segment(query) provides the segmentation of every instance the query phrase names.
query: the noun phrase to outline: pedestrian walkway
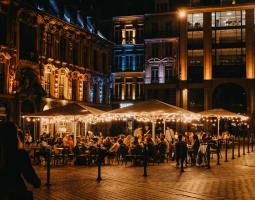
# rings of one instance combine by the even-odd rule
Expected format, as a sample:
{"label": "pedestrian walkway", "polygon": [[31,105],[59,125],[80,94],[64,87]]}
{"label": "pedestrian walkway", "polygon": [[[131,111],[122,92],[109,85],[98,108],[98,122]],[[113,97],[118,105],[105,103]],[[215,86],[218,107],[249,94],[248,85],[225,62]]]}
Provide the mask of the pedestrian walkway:
{"label": "pedestrian walkway", "polygon": [[[102,166],[102,180],[99,184],[96,180],[97,172],[97,167],[69,167],[53,168],[51,171],[51,181],[52,185],[48,189],[45,185],[39,189],[34,191],[35,200],[45,200],[49,199],[58,200],[70,199],[74,200],[89,199],[105,199],[109,200],[114,199],[165,199],[203,199],[207,200],[214,199],[255,199],[255,191],[253,187],[255,184],[255,153],[251,153],[234,160],[229,159],[229,162],[221,162],[221,166],[217,166],[214,158],[210,169],[198,167],[191,167],[185,168],[185,172],[181,174],[179,169],[175,169],[175,163],[173,162],[148,167],[148,176],[143,178],[143,167],[109,166]],[[46,169],[43,167],[38,167],[36,170],[44,183],[46,183]]]}

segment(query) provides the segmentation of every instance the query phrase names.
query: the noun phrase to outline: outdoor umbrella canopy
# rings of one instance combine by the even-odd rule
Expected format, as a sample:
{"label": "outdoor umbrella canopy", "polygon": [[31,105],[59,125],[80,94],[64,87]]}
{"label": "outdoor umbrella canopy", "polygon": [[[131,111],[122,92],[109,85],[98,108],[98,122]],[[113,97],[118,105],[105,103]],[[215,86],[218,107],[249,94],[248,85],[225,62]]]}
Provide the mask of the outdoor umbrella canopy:
{"label": "outdoor umbrella canopy", "polygon": [[64,106],[53,108],[48,110],[30,114],[29,115],[25,115],[22,117],[49,117],[66,116],[82,116],[91,114],[95,114],[96,115],[104,113],[104,111],[91,107],[75,103],[72,103]]}
{"label": "outdoor umbrella canopy", "polygon": [[199,115],[195,113],[189,111],[176,106],[174,106],[158,100],[147,100],[128,107],[113,110],[104,114],[103,116],[107,116],[112,117],[116,116],[123,117],[133,117],[137,118],[144,117],[150,118],[148,117],[155,118],[176,118],[177,116],[182,117],[198,117]]}
{"label": "outdoor umbrella canopy", "polygon": [[87,131],[87,123],[94,115],[98,115],[103,113],[105,112],[98,109],[83,105],[76,103],[72,103],[67,105],[50,109],[48,110],[30,114],[28,115],[24,115],[23,118],[48,118],[49,121],[53,121],[53,122],[65,120],[73,123],[74,143],[75,145],[76,143],[76,122],[77,120],[84,121],[85,123],[85,135]]}
{"label": "outdoor umbrella canopy", "polygon": [[208,111],[199,112],[199,114],[203,117],[208,117],[206,118],[212,117],[216,117],[217,119],[217,131],[219,137],[219,122],[221,118],[226,118],[231,119],[238,118],[242,120],[243,121],[248,119],[248,117],[243,115],[232,112],[221,108],[214,108],[216,109],[206,110]]}
{"label": "outdoor umbrella canopy", "polygon": [[243,120],[249,119],[248,118],[248,117],[235,113],[229,111],[221,108],[215,108],[217,109],[206,110],[208,111],[199,112],[200,115],[205,117],[209,117],[226,118],[239,118]]}
{"label": "outdoor umbrella canopy", "polygon": [[101,120],[106,121],[119,120],[124,120],[130,118],[132,118],[138,121],[149,122],[153,123],[152,124],[152,134],[154,138],[155,136],[155,128],[156,120],[161,119],[164,121],[164,133],[165,131],[165,124],[166,120],[175,120],[183,122],[186,122],[191,121],[195,119],[200,119],[200,115],[181,108],[166,103],[158,100],[147,100],[128,107],[117,109],[103,114],[99,117],[99,121]]}

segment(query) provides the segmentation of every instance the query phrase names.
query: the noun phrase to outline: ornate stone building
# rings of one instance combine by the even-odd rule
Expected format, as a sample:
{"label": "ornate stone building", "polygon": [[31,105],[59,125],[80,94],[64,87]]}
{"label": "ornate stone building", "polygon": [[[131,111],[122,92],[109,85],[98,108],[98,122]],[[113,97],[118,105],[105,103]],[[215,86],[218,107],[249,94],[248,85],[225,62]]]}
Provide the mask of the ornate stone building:
{"label": "ornate stone building", "polygon": [[[29,113],[47,109],[72,102],[78,102],[95,106],[106,106],[110,104],[109,77],[112,58],[112,44],[101,35],[94,27],[90,17],[84,18],[77,11],[75,15],[68,14],[68,9],[65,7],[62,20],[59,14],[49,13],[41,4],[25,5],[19,1],[12,1],[11,3],[1,4],[0,15],[0,115],[1,119],[9,119],[20,123],[20,116],[25,113]],[[53,6],[53,10],[57,8]]]}

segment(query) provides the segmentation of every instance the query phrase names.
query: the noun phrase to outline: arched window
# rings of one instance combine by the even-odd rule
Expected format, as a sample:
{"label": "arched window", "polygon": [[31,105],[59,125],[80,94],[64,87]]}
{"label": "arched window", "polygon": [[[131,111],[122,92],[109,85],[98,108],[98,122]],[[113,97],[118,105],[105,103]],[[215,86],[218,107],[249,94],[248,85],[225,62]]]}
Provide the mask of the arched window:
{"label": "arched window", "polygon": [[65,99],[64,91],[65,79],[65,75],[61,74],[59,77],[59,99]]}
{"label": "arched window", "polygon": [[49,97],[51,96],[51,73],[48,71],[46,71],[45,74],[45,85],[44,83],[45,89],[44,87],[46,94],[46,96]]}

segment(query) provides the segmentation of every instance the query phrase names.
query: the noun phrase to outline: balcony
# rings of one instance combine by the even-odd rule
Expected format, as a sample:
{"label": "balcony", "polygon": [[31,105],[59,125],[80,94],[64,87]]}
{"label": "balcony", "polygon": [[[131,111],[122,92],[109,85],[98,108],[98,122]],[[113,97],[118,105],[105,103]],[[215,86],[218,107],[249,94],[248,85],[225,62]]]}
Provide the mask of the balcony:
{"label": "balcony", "polygon": [[161,84],[172,83],[176,83],[178,79],[176,77],[172,76],[170,77],[145,77],[145,84]]}

